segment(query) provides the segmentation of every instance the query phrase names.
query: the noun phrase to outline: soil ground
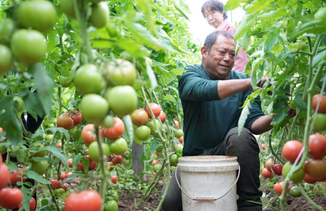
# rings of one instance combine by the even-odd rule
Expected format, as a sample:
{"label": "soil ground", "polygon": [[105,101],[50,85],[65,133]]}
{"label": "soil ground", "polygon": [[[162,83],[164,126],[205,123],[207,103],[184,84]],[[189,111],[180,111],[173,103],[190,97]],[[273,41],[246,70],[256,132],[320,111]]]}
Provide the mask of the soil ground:
{"label": "soil ground", "polygon": [[[307,199],[303,196],[299,197],[293,197],[288,194],[287,199],[286,211],[313,211],[317,210],[312,205],[308,203]],[[119,211],[130,211],[134,210],[134,200],[138,201],[142,197],[141,193],[131,194],[127,192],[119,193]],[[279,200],[275,193],[271,193],[267,187],[262,187],[261,190],[265,193],[266,197],[262,199],[263,201],[263,211],[277,211],[281,210]],[[158,184],[156,188],[152,193],[148,199],[140,206],[139,211],[151,211],[156,209],[160,201],[160,191],[164,185]],[[311,198],[314,202],[320,206],[326,211],[326,197],[321,195],[316,194],[315,196]]]}

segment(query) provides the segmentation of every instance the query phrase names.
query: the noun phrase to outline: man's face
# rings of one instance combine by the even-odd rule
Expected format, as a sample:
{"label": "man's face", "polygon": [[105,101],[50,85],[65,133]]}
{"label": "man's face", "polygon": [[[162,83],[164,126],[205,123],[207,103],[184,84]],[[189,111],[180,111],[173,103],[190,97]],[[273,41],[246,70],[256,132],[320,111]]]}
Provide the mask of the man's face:
{"label": "man's face", "polygon": [[235,53],[236,45],[233,39],[228,38],[222,35],[218,35],[216,41],[212,46],[210,52],[208,52],[206,47],[204,45],[201,49],[202,59],[202,64],[205,70],[209,76],[213,79],[219,79],[223,80],[228,78],[227,77],[229,73],[232,69],[234,64],[235,58]]}
{"label": "man's face", "polygon": [[213,11],[209,8],[207,9],[205,9],[204,14],[203,14],[208,23],[215,28],[216,28],[222,23],[224,19],[223,18],[223,13],[220,12],[215,10]]}

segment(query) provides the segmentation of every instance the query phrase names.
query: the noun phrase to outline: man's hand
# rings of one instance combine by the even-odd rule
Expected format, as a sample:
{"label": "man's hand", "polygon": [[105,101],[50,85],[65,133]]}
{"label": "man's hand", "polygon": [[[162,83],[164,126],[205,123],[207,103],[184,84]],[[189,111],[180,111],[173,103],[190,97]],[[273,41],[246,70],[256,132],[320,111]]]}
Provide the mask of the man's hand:
{"label": "man's hand", "polygon": [[[263,76],[260,81],[259,81],[257,85],[258,87],[262,87],[263,86],[265,82],[269,80],[269,77],[265,76]],[[271,86],[270,84],[269,86]]]}

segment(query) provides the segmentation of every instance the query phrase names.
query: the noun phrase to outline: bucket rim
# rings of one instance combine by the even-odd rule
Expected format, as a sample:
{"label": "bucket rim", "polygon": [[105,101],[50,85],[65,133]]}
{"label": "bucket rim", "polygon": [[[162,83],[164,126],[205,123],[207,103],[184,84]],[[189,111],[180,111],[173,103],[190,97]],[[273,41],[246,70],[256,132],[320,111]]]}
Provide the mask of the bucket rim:
{"label": "bucket rim", "polygon": [[183,162],[181,161],[188,162],[186,161],[195,162],[210,162],[233,161],[237,161],[237,157],[236,156],[232,156],[216,155],[200,155],[198,156],[187,156],[181,157],[179,158],[179,162]]}

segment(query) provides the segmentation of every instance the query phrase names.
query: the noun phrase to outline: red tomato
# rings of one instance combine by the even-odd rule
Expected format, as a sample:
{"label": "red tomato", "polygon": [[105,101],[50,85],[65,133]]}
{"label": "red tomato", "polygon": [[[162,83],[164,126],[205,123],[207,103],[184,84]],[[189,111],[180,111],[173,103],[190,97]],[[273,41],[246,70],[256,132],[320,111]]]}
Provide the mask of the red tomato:
{"label": "red tomato", "polygon": [[317,94],[313,96],[312,101],[312,107],[315,111],[316,110],[319,100],[320,102],[319,107],[317,112],[321,113],[325,113],[326,111],[326,96],[318,94]]}
{"label": "red tomato", "polygon": [[[282,194],[284,185],[285,185],[285,181],[281,181],[283,182],[275,183],[273,187],[275,192],[280,195]],[[291,191],[290,190],[290,188],[288,185],[288,191],[287,192]]]}
{"label": "red tomato", "polygon": [[10,177],[10,175],[8,167],[3,163],[1,164],[0,165],[0,189],[4,188],[8,185]]}
{"label": "red tomato", "polygon": [[174,120],[174,125],[173,125],[177,130],[179,127],[179,122],[176,120]]}
{"label": "red tomato", "polygon": [[113,165],[120,164],[122,161],[122,155],[114,155],[112,161]]}
{"label": "red tomato", "polygon": [[120,118],[116,117],[114,117],[114,125],[110,128],[109,129],[105,128],[103,130],[104,134],[107,138],[115,140],[116,139],[122,136],[125,130],[125,126],[123,122]]}
{"label": "red tomato", "polygon": [[89,170],[94,170],[95,169],[97,164],[96,163],[95,161],[90,161],[89,166]]}
{"label": "red tomato", "polygon": [[101,211],[102,203],[100,194],[97,191],[93,190],[86,190],[79,193],[73,193],[68,196],[65,201],[64,211]]}
{"label": "red tomato", "polygon": [[63,143],[59,142],[55,145],[57,146],[55,147],[62,148],[62,144]]}
{"label": "red tomato", "polygon": [[282,175],[283,164],[274,164],[276,165],[272,165],[274,166],[272,167],[275,174],[280,176],[281,175]]}
{"label": "red tomato", "polygon": [[[161,111],[161,109],[159,105],[155,103],[149,103],[149,107],[150,107],[155,117],[158,117],[160,115]],[[145,108],[145,110],[146,112],[151,119],[152,117],[150,111],[147,105]]]}
{"label": "red tomato", "polygon": [[274,163],[274,159],[272,158],[268,159],[265,163],[265,168],[267,168],[267,170],[271,171],[272,167]]}
{"label": "red tomato", "polygon": [[138,109],[134,111],[133,111],[131,115],[131,117],[133,124],[134,124],[138,126],[140,126],[146,124],[148,121],[148,115],[146,111],[142,109]]}
{"label": "red tomato", "polygon": [[61,186],[61,182],[58,180],[51,180],[50,182],[50,186],[53,190],[56,189],[60,188]]}
{"label": "red tomato", "polygon": [[69,172],[65,174],[65,178],[67,178],[73,174],[72,172]]}
{"label": "red tomato", "polygon": [[4,188],[0,190],[0,207],[7,209],[12,209],[17,208],[20,203],[21,203],[23,198],[23,194],[21,190],[17,188]]}
{"label": "red tomato", "polygon": [[85,144],[89,145],[93,142],[96,141],[96,134],[94,133],[95,129],[94,131],[94,125],[92,124],[88,124],[84,126],[81,132],[81,137]]}
{"label": "red tomato", "polygon": [[73,119],[74,123],[74,125],[78,125],[80,124],[82,120],[82,116],[81,112],[80,112],[76,110],[72,110],[69,112],[69,116]]}
{"label": "red tomato", "polygon": [[303,147],[303,144],[300,142],[296,140],[291,140],[287,142],[286,142],[283,147],[282,151],[284,158],[285,158],[292,163],[294,163],[300,152]]}
{"label": "red tomato", "polygon": [[166,115],[162,110],[159,116],[160,119],[162,123],[166,120]]}
{"label": "red tomato", "polygon": [[63,170],[60,175],[60,179],[63,180],[67,177],[65,177],[66,174]]}
{"label": "red tomato", "polygon": [[265,178],[271,178],[273,175],[273,173],[265,167],[265,168],[262,169],[262,176]]}
{"label": "red tomato", "polygon": [[[35,198],[32,197],[29,202],[29,207],[30,211],[34,211],[36,208],[36,202]],[[21,208],[23,205],[21,202],[18,207]],[[24,211],[25,211],[25,209],[21,210]]]}
{"label": "red tomato", "polygon": [[267,146],[267,144],[261,144],[261,149],[264,150],[265,150],[265,149]]}
{"label": "red tomato", "polygon": [[68,165],[71,169],[72,168],[72,164],[73,160],[74,159],[70,158],[68,160]]}
{"label": "red tomato", "polygon": [[[14,170],[14,172],[10,174],[10,182],[12,185],[16,185],[18,181],[19,182],[22,181],[22,177],[21,179],[22,176],[20,171]],[[23,175],[23,181],[25,181],[25,179],[26,175]],[[24,170],[23,171],[24,173]]]}
{"label": "red tomato", "polygon": [[60,115],[57,120],[57,127],[62,127],[68,130],[72,128],[74,126],[74,122],[72,118],[70,118],[69,114],[65,113],[64,113]]}
{"label": "red tomato", "polygon": [[153,166],[159,163],[158,160],[153,160],[152,162],[152,166]]}
{"label": "red tomato", "polygon": [[304,180],[305,182],[309,184],[313,184],[317,182],[319,180],[312,179],[311,177],[306,174],[305,173]]}
{"label": "red tomato", "polygon": [[309,155],[314,158],[323,158],[326,154],[326,138],[324,135],[317,133],[309,136],[309,140],[308,147],[310,151],[309,150]]}
{"label": "red tomato", "polygon": [[[0,166],[3,162],[1,153],[0,152]],[[1,130],[0,132],[1,134]],[[0,129],[1,129],[1,128],[0,127]]]}
{"label": "red tomato", "polygon": [[70,189],[70,185],[67,183],[64,184],[60,187],[63,188],[66,192],[69,187]]}
{"label": "red tomato", "polygon": [[179,143],[183,144],[184,139],[182,135],[178,140],[179,140]]}
{"label": "red tomato", "polygon": [[117,184],[116,183],[119,177],[117,176],[119,175],[113,175],[112,177],[111,175],[111,180],[113,184]]}
{"label": "red tomato", "polygon": [[306,161],[304,165],[304,169],[307,175],[313,179],[319,180],[324,178],[325,176],[326,178],[326,160],[320,159],[313,159]]}

